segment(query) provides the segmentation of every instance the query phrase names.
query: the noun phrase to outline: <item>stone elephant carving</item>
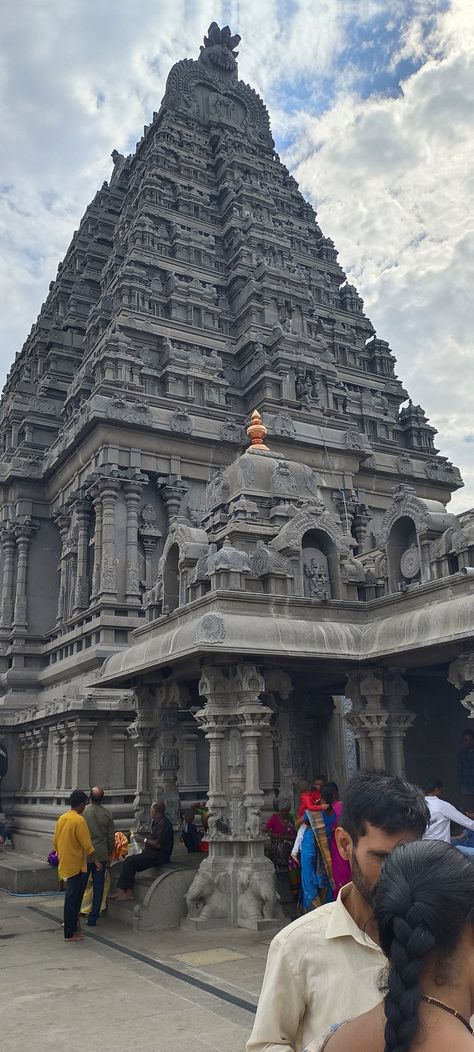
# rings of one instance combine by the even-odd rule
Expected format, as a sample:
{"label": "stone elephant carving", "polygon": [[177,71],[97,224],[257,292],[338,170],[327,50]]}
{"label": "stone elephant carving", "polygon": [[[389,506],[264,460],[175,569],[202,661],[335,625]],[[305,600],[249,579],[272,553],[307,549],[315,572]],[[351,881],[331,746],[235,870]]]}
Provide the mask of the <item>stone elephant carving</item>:
{"label": "stone elephant carving", "polygon": [[240,874],[238,881],[238,907],[239,917],[244,920],[253,920],[270,919],[276,916],[278,900],[273,872],[267,873],[261,870],[246,870]]}
{"label": "stone elephant carving", "polygon": [[226,889],[228,882],[227,875],[223,873],[214,875],[204,870],[201,865],[186,895],[186,902],[190,916],[197,916],[203,920],[214,918],[227,918],[229,914],[229,895]]}

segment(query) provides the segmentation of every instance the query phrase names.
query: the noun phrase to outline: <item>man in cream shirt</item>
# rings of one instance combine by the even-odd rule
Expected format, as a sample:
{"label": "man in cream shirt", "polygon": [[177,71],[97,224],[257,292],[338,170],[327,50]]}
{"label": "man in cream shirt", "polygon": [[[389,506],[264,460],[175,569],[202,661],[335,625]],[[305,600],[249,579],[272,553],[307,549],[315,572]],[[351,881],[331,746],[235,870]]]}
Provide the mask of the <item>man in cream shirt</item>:
{"label": "man in cream shirt", "polygon": [[271,943],[253,1031],[246,1047],[247,1052],[300,1052],[303,1047],[315,1041],[333,1024],[358,1015],[375,1006],[381,999],[378,981],[385,960],[379,946],[373,921],[371,901],[384,859],[398,844],[422,838],[430,815],[422,793],[404,781],[382,774],[357,774],[349,784],[344,795],[341,825],[336,832],[339,851],[351,863],[352,883],[343,888],[337,900],[303,916],[283,929]]}

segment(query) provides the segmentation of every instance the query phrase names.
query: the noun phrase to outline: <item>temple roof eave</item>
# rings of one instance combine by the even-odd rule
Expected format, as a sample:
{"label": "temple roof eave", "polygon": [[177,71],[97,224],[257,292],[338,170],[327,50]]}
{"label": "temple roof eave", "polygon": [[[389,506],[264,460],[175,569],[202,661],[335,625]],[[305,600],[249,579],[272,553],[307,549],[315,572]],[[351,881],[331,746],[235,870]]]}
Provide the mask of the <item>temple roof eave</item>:
{"label": "temple roof eave", "polygon": [[207,604],[182,612],[177,618],[162,620],[148,637],[106,660],[95,683],[97,687],[123,686],[164,666],[185,664],[211,654],[232,660],[248,657],[254,662],[262,662],[267,658],[278,658],[280,662],[299,660],[306,661],[375,662],[423,651],[441,651],[474,636],[473,582],[463,579],[458,589],[444,590],[429,603],[420,592],[432,591],[436,581],[418,590],[420,604],[412,609],[407,602],[403,611],[394,612],[391,603],[385,609],[376,603],[366,605],[367,616],[356,624],[348,603],[337,604],[333,619],[328,618],[328,603],[324,604],[324,619],[316,620],[318,603],[307,609],[308,616],[288,616],[283,606],[273,605],[271,614],[264,602],[256,604],[252,612],[215,594]]}

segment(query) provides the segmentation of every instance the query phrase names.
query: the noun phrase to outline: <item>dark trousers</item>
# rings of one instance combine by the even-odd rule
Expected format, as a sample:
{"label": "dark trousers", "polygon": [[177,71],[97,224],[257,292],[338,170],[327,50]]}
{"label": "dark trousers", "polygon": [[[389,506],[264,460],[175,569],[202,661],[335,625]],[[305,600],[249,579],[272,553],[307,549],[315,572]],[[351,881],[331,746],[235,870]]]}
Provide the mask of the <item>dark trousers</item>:
{"label": "dark trousers", "polygon": [[78,928],[79,913],[83,895],[87,884],[88,874],[80,872],[72,876],[67,878],[64,905],[64,938],[71,938],[76,932]]}
{"label": "dark trousers", "polygon": [[145,850],[140,853],[127,856],[123,863],[121,873],[117,883],[117,888],[124,890],[129,890],[133,888],[134,884],[135,874],[153,867],[159,866],[169,862],[170,855],[167,852],[161,851],[148,852]]}
{"label": "dark trousers", "polygon": [[101,905],[103,894],[107,863],[102,861],[100,870],[97,869],[94,863],[88,862],[88,875],[92,876],[93,893],[91,910],[88,919],[88,923],[95,921],[99,918]]}

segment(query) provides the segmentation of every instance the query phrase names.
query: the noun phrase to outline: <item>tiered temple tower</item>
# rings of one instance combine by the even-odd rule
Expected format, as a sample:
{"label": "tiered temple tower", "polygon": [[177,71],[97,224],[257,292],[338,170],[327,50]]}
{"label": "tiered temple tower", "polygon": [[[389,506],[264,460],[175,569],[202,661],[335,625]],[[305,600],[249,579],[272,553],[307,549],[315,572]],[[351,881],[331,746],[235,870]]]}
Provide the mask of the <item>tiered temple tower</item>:
{"label": "tiered temple tower", "polygon": [[[469,615],[448,612],[437,628],[417,635],[419,608],[459,598],[461,608],[472,584],[474,525],[469,512],[459,519],[445,510],[452,490],[462,485],[458,470],[438,453],[423,409],[408,402],[388,344],[378,337],[317,218],[274,148],[267,109],[254,91],[237,78],[238,38],[212,24],[197,59],[178,62],[170,72],[163,101],[130,157],[113,152],[113,172],[84,214],[33,328],[10,370],[1,405],[0,487],[2,558],[0,650],[1,722],[9,744],[10,768],[3,795],[17,827],[17,844],[29,848],[46,836],[71,786],[105,783],[123,822],[162,791],[176,820],[179,802],[207,792],[209,742],[214,813],[227,835],[254,838],[261,810],[281,787],[293,793],[299,777],[322,765],[344,779],[356,735],[358,760],[404,768],[403,736],[425,704],[433,667],[449,694],[447,663],[458,660],[456,688],[469,689]],[[245,454],[250,413],[257,407],[268,430],[269,453]],[[218,621],[225,604],[244,620],[261,609],[260,631],[243,645],[236,622]],[[180,653],[160,648],[160,633],[173,632],[189,614],[194,634]],[[276,609],[293,624],[294,635],[274,648],[269,625]],[[381,641],[386,617],[386,644],[371,647],[366,628],[373,617]],[[235,721],[220,718],[226,692],[240,716]],[[417,671],[410,683],[403,677],[415,651]],[[313,626],[306,639],[297,636],[296,624]],[[398,640],[398,653],[389,657],[391,635]],[[245,798],[246,811],[237,820],[237,801]],[[223,781],[221,742],[228,748]],[[216,609],[204,605],[225,592]],[[457,705],[456,730],[464,713]]]}

